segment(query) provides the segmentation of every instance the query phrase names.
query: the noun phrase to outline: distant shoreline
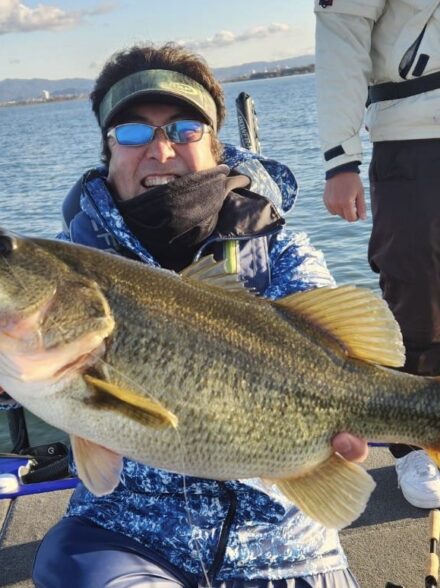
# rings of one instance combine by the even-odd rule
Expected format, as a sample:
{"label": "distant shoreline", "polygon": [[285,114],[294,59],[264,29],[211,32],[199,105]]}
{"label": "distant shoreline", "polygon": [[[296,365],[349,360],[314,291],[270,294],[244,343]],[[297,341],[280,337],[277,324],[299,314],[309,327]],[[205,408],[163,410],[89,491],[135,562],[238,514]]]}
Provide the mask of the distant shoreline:
{"label": "distant shoreline", "polygon": [[287,67],[282,69],[278,69],[262,72],[256,72],[223,80],[223,83],[239,82],[263,79],[283,77],[295,75],[309,74],[315,72],[315,64],[310,64],[306,66],[296,67]]}
{"label": "distant shoreline", "polygon": [[[251,73],[244,74],[221,80],[221,83],[229,83],[251,81],[255,80],[276,78],[297,75],[311,74],[315,72],[315,66],[313,63],[305,66],[285,67],[278,67],[274,69],[266,71],[255,71]],[[0,107],[24,106],[76,100],[86,99],[90,98],[88,93],[82,93],[80,94],[62,94],[46,98],[40,95],[40,97],[15,100],[0,101]]]}
{"label": "distant shoreline", "polygon": [[5,102],[0,102],[0,107],[26,106],[29,105],[43,104],[57,102],[61,102],[74,100],[87,99],[89,95],[85,94],[79,95],[72,95],[60,96],[47,98],[36,98],[20,100],[13,100]]}

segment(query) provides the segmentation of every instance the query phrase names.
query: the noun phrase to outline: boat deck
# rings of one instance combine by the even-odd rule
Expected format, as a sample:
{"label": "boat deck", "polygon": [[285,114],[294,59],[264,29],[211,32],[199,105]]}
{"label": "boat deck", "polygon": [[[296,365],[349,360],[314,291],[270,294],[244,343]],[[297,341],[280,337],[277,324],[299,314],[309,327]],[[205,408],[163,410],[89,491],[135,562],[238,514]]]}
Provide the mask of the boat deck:
{"label": "boat deck", "polygon": [[[385,588],[387,581],[409,588],[423,588],[425,584],[425,565],[429,552],[429,534],[428,511],[413,508],[406,502],[398,489],[392,457],[386,448],[372,448],[366,466],[377,482],[377,487],[364,514],[340,535],[352,569],[362,588]],[[33,586],[31,579],[31,568],[34,555],[42,536],[62,515],[71,492],[66,490],[54,493],[25,496],[15,500],[0,500],[0,586],[27,588]]]}

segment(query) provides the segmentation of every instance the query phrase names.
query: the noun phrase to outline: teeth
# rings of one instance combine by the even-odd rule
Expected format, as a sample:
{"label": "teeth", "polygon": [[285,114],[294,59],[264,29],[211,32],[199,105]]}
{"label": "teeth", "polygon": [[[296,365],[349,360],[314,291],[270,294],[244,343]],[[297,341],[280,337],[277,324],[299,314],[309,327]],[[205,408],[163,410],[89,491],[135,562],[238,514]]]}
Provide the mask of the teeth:
{"label": "teeth", "polygon": [[165,176],[164,175],[160,176],[150,176],[143,181],[143,185],[146,187],[161,185],[168,183],[174,180],[177,177],[174,175],[169,175]]}

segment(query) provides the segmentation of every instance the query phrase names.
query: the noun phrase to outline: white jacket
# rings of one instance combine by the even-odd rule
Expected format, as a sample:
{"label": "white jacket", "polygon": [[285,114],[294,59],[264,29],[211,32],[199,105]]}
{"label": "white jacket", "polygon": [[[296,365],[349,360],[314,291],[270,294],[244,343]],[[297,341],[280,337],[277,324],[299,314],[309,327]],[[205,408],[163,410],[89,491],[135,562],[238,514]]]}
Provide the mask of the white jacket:
{"label": "white jacket", "polygon": [[[342,145],[343,153],[324,162],[326,170],[354,161],[362,161],[362,150],[359,132],[363,123],[369,85],[391,82],[400,82],[418,77],[422,66],[422,76],[440,71],[440,0],[332,0],[327,7],[322,7],[319,0],[315,0],[316,26],[316,75],[319,129],[323,154]],[[400,100],[389,100],[372,104],[368,108],[365,120],[372,142],[394,140],[440,138],[440,88]]]}

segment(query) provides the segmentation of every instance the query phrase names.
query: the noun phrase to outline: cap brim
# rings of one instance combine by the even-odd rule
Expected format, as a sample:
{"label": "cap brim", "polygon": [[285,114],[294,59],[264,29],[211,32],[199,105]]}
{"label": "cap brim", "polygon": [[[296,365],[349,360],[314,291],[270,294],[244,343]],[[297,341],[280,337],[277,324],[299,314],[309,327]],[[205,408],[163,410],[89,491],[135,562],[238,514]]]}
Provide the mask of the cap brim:
{"label": "cap brim", "polygon": [[211,95],[201,84],[181,73],[169,70],[143,70],[134,73],[116,82],[105,95],[99,107],[100,128],[107,128],[114,117],[131,104],[142,102],[151,102],[166,103],[171,100],[177,103],[187,105],[196,110],[211,127],[217,130],[217,111],[215,102]]}
{"label": "cap brim", "polygon": [[151,90],[139,92],[120,101],[108,114],[103,128],[105,128],[115,123],[119,115],[132,107],[144,104],[158,104],[182,106],[185,109],[193,111],[202,118],[204,122],[212,126],[212,120],[207,116],[205,112],[192,102],[183,98],[179,95]]}

